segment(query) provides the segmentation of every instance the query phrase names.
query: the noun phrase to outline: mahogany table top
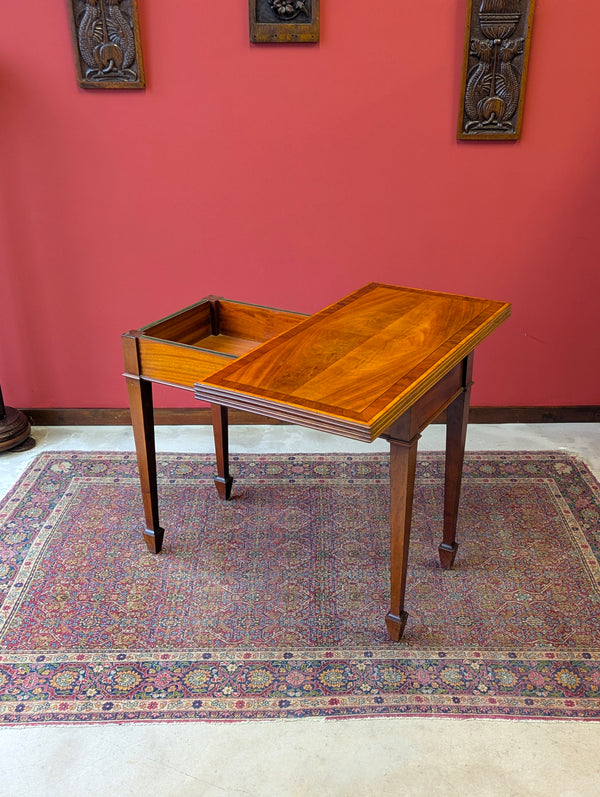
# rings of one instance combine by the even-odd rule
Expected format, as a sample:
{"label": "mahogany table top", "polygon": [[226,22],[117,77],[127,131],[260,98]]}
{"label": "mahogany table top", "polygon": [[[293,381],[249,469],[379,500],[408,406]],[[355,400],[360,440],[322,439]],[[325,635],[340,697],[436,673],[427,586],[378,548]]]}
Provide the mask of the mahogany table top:
{"label": "mahogany table top", "polygon": [[370,442],[380,435],[510,315],[510,304],[456,295],[371,283],[317,313],[230,363],[195,385],[195,397],[211,402]]}

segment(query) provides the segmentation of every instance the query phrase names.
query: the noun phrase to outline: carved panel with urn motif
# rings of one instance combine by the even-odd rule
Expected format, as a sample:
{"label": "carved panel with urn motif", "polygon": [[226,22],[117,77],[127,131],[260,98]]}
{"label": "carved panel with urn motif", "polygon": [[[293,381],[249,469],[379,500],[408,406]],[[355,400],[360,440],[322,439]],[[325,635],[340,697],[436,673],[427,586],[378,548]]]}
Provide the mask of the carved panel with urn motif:
{"label": "carved panel with urn motif", "polygon": [[144,88],[145,84],[137,6],[137,0],[67,0],[71,23],[72,37],[78,83],[82,88]]}
{"label": "carved panel with urn motif", "polygon": [[519,138],[521,129],[532,24],[535,0],[468,0],[463,67],[463,76],[458,131],[458,139],[504,139],[513,140]]}

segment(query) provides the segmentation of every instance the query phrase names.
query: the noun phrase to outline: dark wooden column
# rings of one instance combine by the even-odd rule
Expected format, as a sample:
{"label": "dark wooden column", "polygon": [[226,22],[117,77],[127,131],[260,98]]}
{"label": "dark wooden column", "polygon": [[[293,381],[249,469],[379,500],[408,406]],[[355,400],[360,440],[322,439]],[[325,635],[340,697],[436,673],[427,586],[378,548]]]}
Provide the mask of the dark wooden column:
{"label": "dark wooden column", "polygon": [[212,404],[211,406],[217,466],[217,476],[214,480],[215,485],[220,498],[227,500],[230,498],[233,479],[230,475],[229,470],[228,424],[228,408],[217,404]]}
{"label": "dark wooden column", "polygon": [[30,425],[29,421],[23,412],[12,407],[7,407],[4,403],[1,387],[0,388],[0,452],[18,449],[21,450],[27,450],[31,448],[35,445],[35,441],[30,435]]}
{"label": "dark wooden column", "polygon": [[125,376],[128,391],[132,425],[135,442],[146,527],[143,534],[148,549],[154,553],[159,553],[162,547],[164,532],[159,522],[156,459],[152,392],[152,383],[140,377],[136,334],[122,335],[123,352],[126,371]]}
{"label": "dark wooden column", "polygon": [[473,353],[463,361],[463,390],[447,408],[445,476],[443,540],[439,547],[439,553],[441,565],[445,569],[451,568],[455,558],[458,547],[456,540],[456,533],[462,478],[466,437],[472,381]]}
{"label": "dark wooden column", "polygon": [[391,425],[383,436],[390,444],[390,529],[391,539],[390,582],[390,609],[385,619],[390,639],[398,641],[403,633],[408,615],[404,606],[418,442],[422,430],[445,410],[447,416],[443,538],[438,550],[442,568],[447,569],[452,567],[458,546],[455,539],[457,524],[473,368],[473,354],[470,354],[432,389]]}
{"label": "dark wooden column", "polygon": [[404,608],[404,604],[411,525],[415,475],[419,434],[411,435],[411,413],[410,409],[391,428],[386,435],[390,445],[390,606],[385,621],[390,638],[394,641],[399,641],[403,633],[408,615]]}

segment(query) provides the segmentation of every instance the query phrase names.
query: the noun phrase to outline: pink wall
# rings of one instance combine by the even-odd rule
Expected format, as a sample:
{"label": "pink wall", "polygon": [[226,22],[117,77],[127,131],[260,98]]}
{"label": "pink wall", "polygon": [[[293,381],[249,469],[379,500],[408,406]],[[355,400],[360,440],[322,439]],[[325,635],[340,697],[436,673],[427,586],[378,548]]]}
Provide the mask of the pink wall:
{"label": "pink wall", "polygon": [[[599,282],[600,117],[597,54],[592,38],[600,23],[600,8],[586,0],[538,0],[522,138],[517,144],[455,141],[466,0],[422,0],[415,2],[322,0],[320,45],[248,45],[247,2],[139,1],[148,90],[144,92],[85,91],[77,89],[65,2],[31,1],[4,5],[0,59],[0,378],[8,404],[23,407],[123,407],[127,402],[121,371],[120,334],[176,310],[209,293],[310,312],[372,280],[512,301],[513,317],[478,351],[474,405],[600,404],[598,312]],[[166,406],[194,405],[192,397],[164,390],[158,402]]]}

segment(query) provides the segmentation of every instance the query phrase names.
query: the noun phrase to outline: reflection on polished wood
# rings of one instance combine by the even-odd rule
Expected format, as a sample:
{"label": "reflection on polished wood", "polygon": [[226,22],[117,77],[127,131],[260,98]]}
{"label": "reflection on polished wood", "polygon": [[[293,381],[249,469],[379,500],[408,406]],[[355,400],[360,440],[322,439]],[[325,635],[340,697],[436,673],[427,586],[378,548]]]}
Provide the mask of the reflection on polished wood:
{"label": "reflection on polished wood", "polygon": [[203,380],[196,388],[196,397],[219,403],[226,402],[229,407],[251,411],[370,442],[379,436],[407,409],[423,396],[509,315],[509,306],[503,303],[377,284],[371,284],[309,318]]}

